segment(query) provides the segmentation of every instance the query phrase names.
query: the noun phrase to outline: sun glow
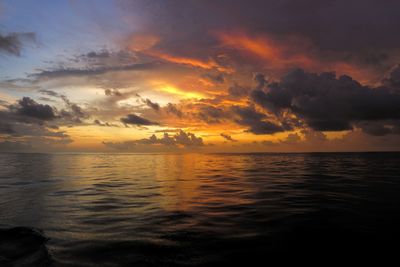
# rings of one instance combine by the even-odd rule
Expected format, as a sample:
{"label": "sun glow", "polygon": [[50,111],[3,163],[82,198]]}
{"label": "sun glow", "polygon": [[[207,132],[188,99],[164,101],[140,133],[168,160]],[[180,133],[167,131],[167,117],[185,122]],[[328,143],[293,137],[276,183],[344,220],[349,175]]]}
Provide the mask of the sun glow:
{"label": "sun glow", "polygon": [[207,97],[203,94],[198,92],[193,92],[185,91],[176,87],[172,85],[165,85],[165,84],[157,87],[156,90],[167,93],[173,95],[177,96],[182,99],[201,99]]}

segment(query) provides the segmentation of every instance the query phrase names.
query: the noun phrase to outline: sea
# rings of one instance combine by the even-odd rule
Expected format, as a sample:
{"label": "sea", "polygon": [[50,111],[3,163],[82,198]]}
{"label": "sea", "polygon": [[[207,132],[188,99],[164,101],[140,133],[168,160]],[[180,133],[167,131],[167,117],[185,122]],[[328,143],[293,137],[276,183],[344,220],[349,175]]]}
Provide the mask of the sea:
{"label": "sea", "polygon": [[47,245],[53,266],[267,266],[290,261],[313,261],[323,266],[336,261],[340,266],[345,263],[378,260],[383,267],[386,260],[399,261],[400,245],[400,152],[372,152],[368,153],[260,153],[238,154],[111,154],[92,153],[76,154],[56,154],[2,153],[0,157],[0,228],[23,226],[41,229],[49,239]]}

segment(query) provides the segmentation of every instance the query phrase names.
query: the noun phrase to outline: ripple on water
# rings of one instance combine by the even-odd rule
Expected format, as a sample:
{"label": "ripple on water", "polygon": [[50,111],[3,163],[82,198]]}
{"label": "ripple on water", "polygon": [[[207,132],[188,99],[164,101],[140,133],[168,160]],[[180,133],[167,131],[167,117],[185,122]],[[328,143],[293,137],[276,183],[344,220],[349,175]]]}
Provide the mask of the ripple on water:
{"label": "ripple on water", "polygon": [[0,177],[0,225],[9,226],[25,225],[42,228],[50,238],[49,244],[55,263],[62,266],[219,266],[226,264],[251,265],[252,260],[266,261],[284,253],[288,255],[324,255],[331,258],[347,254],[350,250],[355,256],[362,250],[364,257],[379,252],[394,253],[395,247],[389,246],[390,242],[400,240],[400,193],[400,153],[356,153],[352,154],[253,154],[223,155],[214,154],[166,155],[122,155],[96,154],[62,155],[53,154],[0,156]]}

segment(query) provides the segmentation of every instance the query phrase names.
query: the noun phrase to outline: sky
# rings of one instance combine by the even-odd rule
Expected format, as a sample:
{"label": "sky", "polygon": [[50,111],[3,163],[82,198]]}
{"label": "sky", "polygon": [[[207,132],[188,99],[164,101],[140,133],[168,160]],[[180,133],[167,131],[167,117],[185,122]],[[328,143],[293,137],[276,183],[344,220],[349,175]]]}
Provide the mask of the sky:
{"label": "sky", "polygon": [[185,0],[102,0],[96,1],[52,0],[0,0],[0,151],[21,152],[136,152],[261,152],[400,151],[400,37],[398,30],[400,23],[400,2],[371,0],[303,0],[255,0],[249,1],[229,0]]}

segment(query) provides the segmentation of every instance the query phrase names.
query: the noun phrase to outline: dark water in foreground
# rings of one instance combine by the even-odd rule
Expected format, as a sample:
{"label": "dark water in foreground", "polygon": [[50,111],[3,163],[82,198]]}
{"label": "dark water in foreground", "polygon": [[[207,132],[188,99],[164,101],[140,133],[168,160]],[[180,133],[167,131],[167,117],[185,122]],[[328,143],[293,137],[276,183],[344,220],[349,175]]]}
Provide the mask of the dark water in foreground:
{"label": "dark water in foreground", "polygon": [[339,260],[350,255],[353,259],[385,256],[381,259],[394,258],[399,249],[400,238],[400,153],[337,153],[333,154],[247,154],[225,155],[219,154],[157,155],[79,154],[73,155],[51,154],[0,154],[0,227],[29,226],[42,228],[50,239],[48,244],[55,266],[218,266],[232,263],[254,266],[256,260],[315,258],[315,255],[324,256],[325,261]]}

